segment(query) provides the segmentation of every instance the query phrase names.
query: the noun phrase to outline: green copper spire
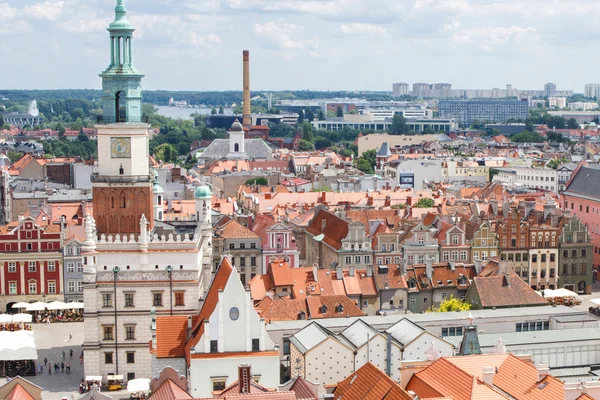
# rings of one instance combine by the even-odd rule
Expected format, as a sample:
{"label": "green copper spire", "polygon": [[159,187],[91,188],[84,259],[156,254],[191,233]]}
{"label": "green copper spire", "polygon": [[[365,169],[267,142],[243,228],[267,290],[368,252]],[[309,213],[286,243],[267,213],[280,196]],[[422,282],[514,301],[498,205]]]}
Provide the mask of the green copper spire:
{"label": "green copper spire", "polygon": [[127,11],[126,6],[125,8],[124,0],[117,0],[117,5],[115,8],[115,19],[110,25],[108,29],[109,31],[116,30],[126,30],[133,31],[134,29],[133,25],[128,21],[126,17]]}
{"label": "green copper spire", "polygon": [[135,28],[127,19],[127,11],[124,0],[118,0],[115,9],[115,18],[108,28],[110,39],[110,66],[100,74],[103,84],[103,111],[104,122],[140,122],[142,117],[141,112],[141,105],[142,95],[141,80],[143,76],[133,65],[132,39]]}

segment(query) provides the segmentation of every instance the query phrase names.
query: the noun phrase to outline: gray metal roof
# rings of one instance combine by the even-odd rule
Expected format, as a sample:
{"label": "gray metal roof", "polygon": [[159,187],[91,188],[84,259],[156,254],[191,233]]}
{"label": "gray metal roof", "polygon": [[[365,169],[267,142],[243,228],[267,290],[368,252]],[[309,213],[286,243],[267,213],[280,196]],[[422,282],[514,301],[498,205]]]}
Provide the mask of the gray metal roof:
{"label": "gray metal roof", "polygon": [[387,142],[383,142],[383,143],[377,154],[379,156],[390,156],[391,154],[389,147]]}
{"label": "gray metal roof", "polygon": [[[505,346],[510,346],[535,344],[584,341],[591,340],[600,341],[600,328],[580,328],[576,329],[566,329],[539,331],[500,333],[490,334],[479,334],[480,348],[493,347],[498,343],[498,339],[501,338]],[[457,347],[460,343],[463,336],[455,336],[451,337],[445,337],[443,338]]]}
{"label": "gray metal roof", "polygon": [[[272,151],[268,145],[261,139],[245,139],[245,152],[248,159],[265,159],[272,160]],[[211,159],[219,159],[226,158],[230,150],[229,139],[215,139],[202,153],[198,158]]]}
{"label": "gray metal roof", "polygon": [[331,336],[329,332],[318,324],[313,322],[291,337],[290,336],[290,340],[303,354],[310,350]]}
{"label": "gray metal roof", "polygon": [[591,167],[582,167],[576,174],[567,188],[564,194],[584,196],[595,198],[600,197],[600,169]]}
{"label": "gray metal roof", "polygon": [[390,328],[385,332],[391,333],[392,337],[404,346],[410,343],[414,340],[425,331],[424,329],[415,324],[407,318],[404,318]]}
{"label": "gray metal roof", "polygon": [[354,323],[343,331],[340,335],[346,338],[353,346],[357,348],[362,346],[367,342],[367,338],[372,338],[378,334],[379,332],[375,329],[360,319]]}

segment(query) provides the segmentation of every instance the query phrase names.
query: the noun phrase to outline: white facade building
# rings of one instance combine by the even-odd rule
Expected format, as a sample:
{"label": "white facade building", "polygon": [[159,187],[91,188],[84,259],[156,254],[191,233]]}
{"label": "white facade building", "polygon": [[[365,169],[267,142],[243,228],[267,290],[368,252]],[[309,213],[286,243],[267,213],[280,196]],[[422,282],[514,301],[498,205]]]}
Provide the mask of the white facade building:
{"label": "white facade building", "polygon": [[253,379],[265,387],[274,388],[279,385],[279,354],[278,347],[267,334],[265,322],[260,318],[253,305],[249,290],[245,289],[235,269],[231,265],[228,258],[224,258],[214,278],[201,311],[198,324],[195,328],[188,344],[189,348],[189,377],[190,393],[195,397],[211,397],[214,390],[221,390],[238,379],[238,366],[242,364],[250,365]]}
{"label": "white facade building", "polygon": [[393,86],[393,96],[396,97],[404,96],[409,94],[409,84],[407,83],[394,83]]}
{"label": "white facade building", "polygon": [[492,181],[501,183],[510,188],[518,188],[541,189],[551,191],[557,193],[559,188],[558,183],[558,176],[557,171],[553,169],[531,168],[497,168],[498,174],[494,176]]}

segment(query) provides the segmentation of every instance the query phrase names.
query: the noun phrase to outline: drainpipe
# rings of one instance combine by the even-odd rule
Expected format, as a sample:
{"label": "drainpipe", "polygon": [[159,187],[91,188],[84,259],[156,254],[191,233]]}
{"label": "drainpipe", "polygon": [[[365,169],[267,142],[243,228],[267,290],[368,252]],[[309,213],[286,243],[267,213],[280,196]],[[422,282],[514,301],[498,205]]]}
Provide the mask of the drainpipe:
{"label": "drainpipe", "polygon": [[391,376],[391,361],[392,353],[391,355],[392,341],[392,337],[391,333],[388,333],[387,338],[387,358],[386,373],[390,378]]}

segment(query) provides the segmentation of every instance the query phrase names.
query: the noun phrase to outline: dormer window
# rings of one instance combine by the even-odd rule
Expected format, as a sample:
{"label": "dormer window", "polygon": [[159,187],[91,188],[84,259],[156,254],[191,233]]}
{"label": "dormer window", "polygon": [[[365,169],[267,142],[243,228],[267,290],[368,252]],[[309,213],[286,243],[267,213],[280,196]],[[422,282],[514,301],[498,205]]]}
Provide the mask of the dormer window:
{"label": "dormer window", "polygon": [[327,313],[327,306],[323,305],[322,305],[319,310],[320,310],[320,313],[323,314]]}
{"label": "dormer window", "polygon": [[416,286],[416,281],[415,283],[414,279],[410,279],[408,282],[409,289],[410,288],[415,288]]}
{"label": "dormer window", "polygon": [[306,313],[304,311],[300,311],[298,314],[298,319],[301,320],[305,320],[306,318]]}
{"label": "dormer window", "polygon": [[336,307],[336,312],[339,314],[343,313],[344,310],[343,305],[339,304]]}
{"label": "dormer window", "polygon": [[452,235],[452,244],[454,245],[458,245],[459,241],[459,236],[457,235]]}

